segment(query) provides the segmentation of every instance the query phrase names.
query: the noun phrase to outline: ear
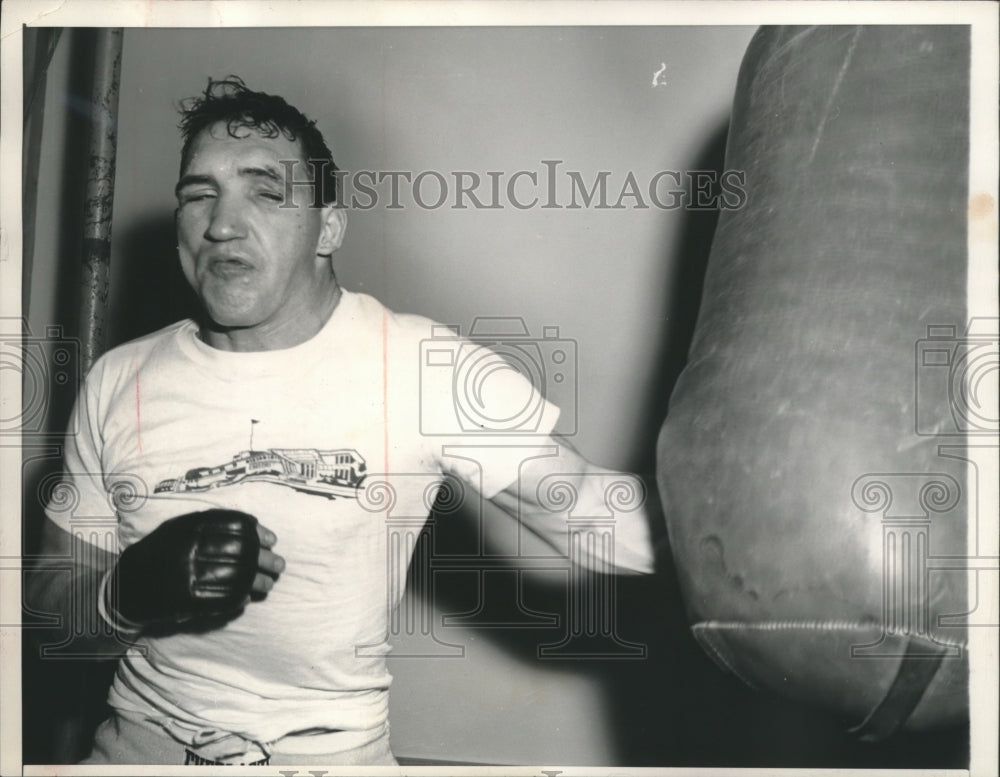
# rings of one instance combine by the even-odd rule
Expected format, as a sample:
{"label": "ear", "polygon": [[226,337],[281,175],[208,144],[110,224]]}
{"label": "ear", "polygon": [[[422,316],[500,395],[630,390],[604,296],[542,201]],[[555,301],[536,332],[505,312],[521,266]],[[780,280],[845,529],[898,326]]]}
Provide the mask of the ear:
{"label": "ear", "polygon": [[317,245],[317,255],[324,256],[330,256],[341,246],[347,221],[346,210],[334,204],[328,204],[323,207],[321,231]]}

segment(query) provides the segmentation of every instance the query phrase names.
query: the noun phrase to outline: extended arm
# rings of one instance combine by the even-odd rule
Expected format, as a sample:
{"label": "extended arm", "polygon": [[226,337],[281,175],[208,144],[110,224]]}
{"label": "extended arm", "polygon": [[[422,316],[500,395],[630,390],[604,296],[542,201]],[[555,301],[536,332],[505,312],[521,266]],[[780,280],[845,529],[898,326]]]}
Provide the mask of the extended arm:
{"label": "extended arm", "polygon": [[553,435],[540,444],[541,450],[551,448],[554,455],[529,458],[522,463],[518,479],[491,499],[494,503],[562,554],[569,555],[571,536],[589,524],[611,527],[611,543],[582,543],[578,557],[587,566],[600,570],[636,574],[654,572],[654,552],[643,483],[638,477],[597,466],[583,457],[563,438]]}

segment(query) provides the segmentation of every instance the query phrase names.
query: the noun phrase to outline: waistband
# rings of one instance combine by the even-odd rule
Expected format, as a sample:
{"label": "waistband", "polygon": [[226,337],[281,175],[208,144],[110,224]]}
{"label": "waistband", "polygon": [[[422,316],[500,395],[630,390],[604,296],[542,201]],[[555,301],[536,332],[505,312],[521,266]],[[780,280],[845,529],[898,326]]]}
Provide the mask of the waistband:
{"label": "waistband", "polygon": [[186,747],[189,763],[207,762],[213,764],[265,765],[276,750],[285,755],[296,756],[333,755],[366,746],[382,737],[388,737],[388,723],[367,730],[341,730],[311,729],[289,733],[275,740],[267,742],[256,741],[229,731],[199,727],[170,718],[145,716],[145,720],[159,725],[172,738]]}

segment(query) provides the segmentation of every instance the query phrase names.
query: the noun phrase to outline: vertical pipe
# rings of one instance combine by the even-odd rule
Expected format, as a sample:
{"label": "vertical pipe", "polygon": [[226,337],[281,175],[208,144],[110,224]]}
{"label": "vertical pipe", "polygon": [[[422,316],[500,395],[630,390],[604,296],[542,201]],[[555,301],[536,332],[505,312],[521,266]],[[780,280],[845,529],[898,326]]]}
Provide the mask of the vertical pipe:
{"label": "vertical pipe", "polygon": [[92,120],[88,159],[88,170],[84,222],[80,322],[81,354],[83,374],[87,372],[106,346],[107,307],[110,284],[110,250],[117,139],[117,121],[123,32],[121,28],[104,28],[96,31],[94,75],[91,100]]}
{"label": "vertical pipe", "polygon": [[29,40],[33,41],[29,64],[26,56],[25,66],[24,115],[22,169],[22,316],[28,317],[30,310],[32,272],[34,253],[39,172],[46,97],[47,72],[61,35],[61,30],[52,28],[25,28],[24,33],[25,46],[29,46]]}

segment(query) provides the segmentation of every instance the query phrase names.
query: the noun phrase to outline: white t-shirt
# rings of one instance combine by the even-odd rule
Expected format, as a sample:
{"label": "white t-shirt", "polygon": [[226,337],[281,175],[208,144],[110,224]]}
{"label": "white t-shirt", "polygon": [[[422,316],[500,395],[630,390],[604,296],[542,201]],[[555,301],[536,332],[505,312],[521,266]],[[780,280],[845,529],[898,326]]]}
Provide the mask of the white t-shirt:
{"label": "white t-shirt", "polygon": [[[489,391],[466,388],[462,363],[483,353],[424,318],[394,314],[369,296],[345,291],[328,324],[311,340],[286,350],[247,353],[216,350],[198,340],[196,323],[187,320],[107,352],[89,372],[75,411],[79,432],[67,445],[66,470],[78,496],[75,504],[49,504],[48,515],[66,531],[74,531],[74,518],[114,515],[119,551],[144,536],[167,518],[219,506],[249,512],[279,537],[274,550],[285,558],[287,567],[270,593],[220,629],[141,637],[123,658],[108,700],[113,707],[196,728],[230,731],[255,742],[271,742],[291,732],[315,729],[362,731],[384,725],[388,711],[387,616],[399,600],[409,558],[389,539],[400,525],[411,533],[426,517],[445,472],[489,498],[515,481],[525,449],[496,444],[519,432],[548,435],[559,414],[513,369],[489,370]],[[447,455],[443,448],[477,443],[474,456]]]}

